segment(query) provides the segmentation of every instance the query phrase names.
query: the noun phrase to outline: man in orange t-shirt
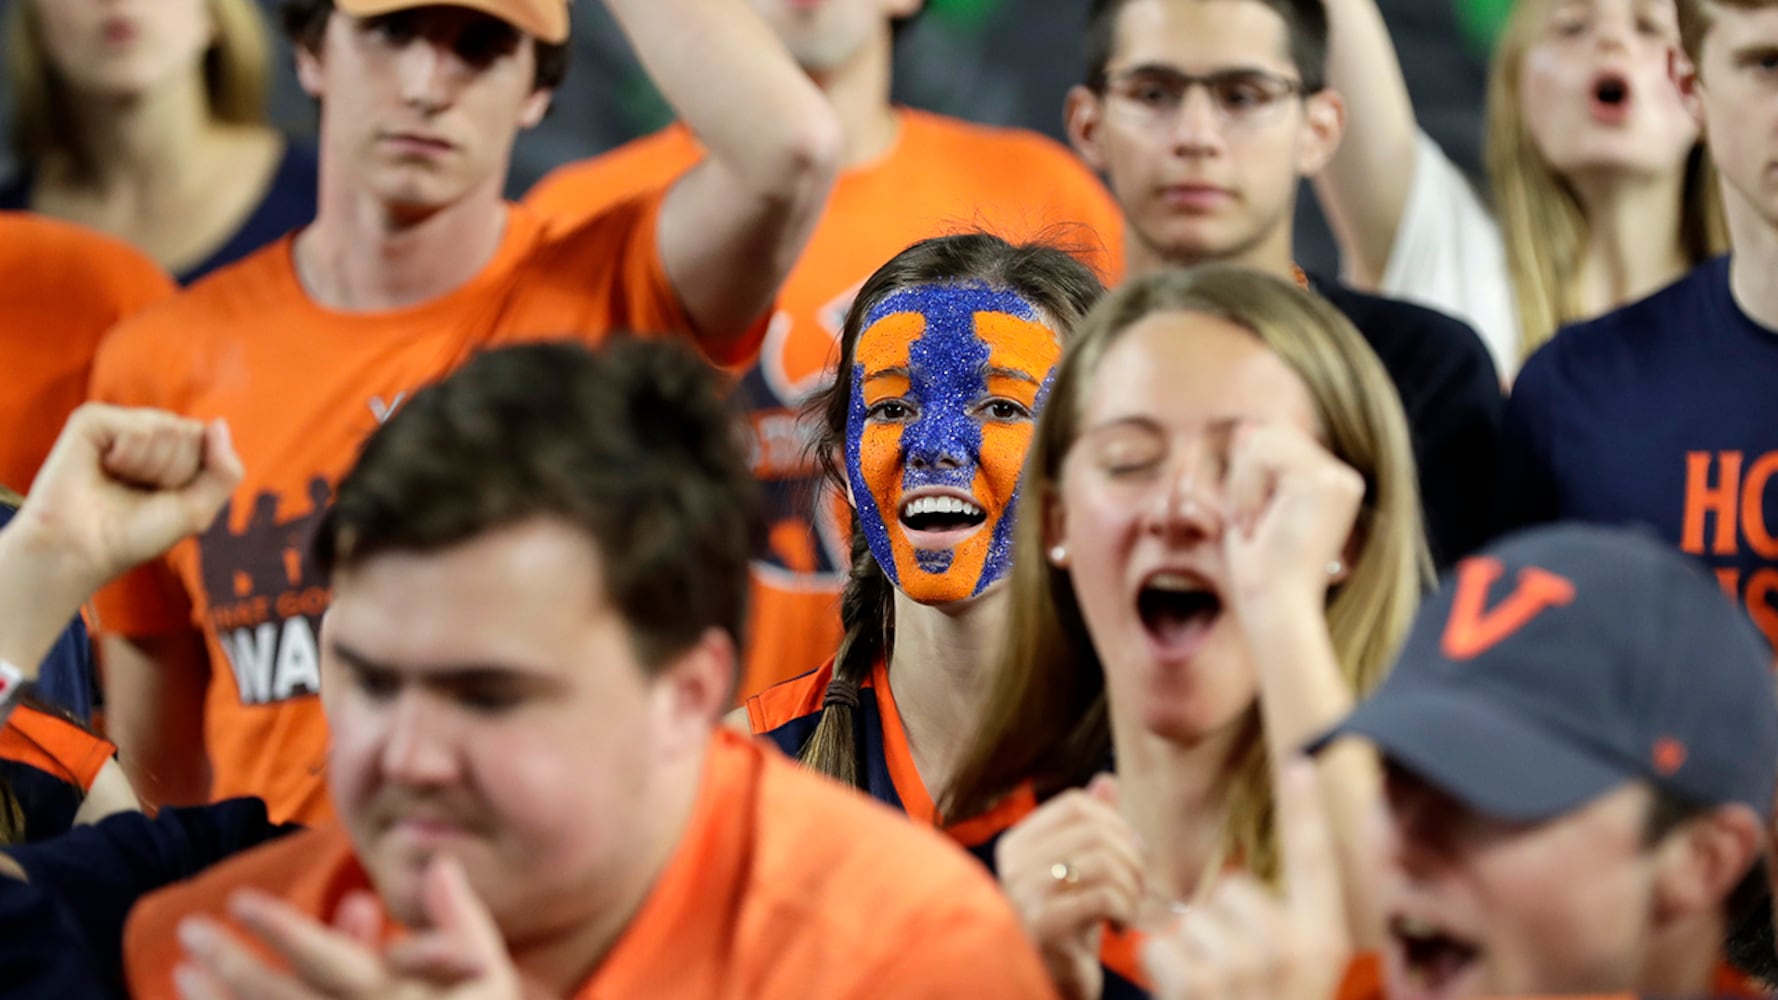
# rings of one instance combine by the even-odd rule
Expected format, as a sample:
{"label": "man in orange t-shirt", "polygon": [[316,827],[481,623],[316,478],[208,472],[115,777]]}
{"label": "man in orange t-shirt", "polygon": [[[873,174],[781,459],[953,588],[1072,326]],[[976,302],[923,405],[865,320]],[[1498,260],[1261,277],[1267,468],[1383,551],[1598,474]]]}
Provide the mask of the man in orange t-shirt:
{"label": "man in orange t-shirt", "polygon": [[[859,285],[884,262],[917,240],[967,227],[982,227],[1017,242],[1052,229],[1057,240],[1080,251],[1108,280],[1122,272],[1122,214],[1097,179],[1066,148],[1032,132],[975,125],[890,104],[891,36],[919,14],[922,0],[835,0],[815,6],[786,0],[752,0],[841,117],[846,138],[844,169],[805,253],[789,277],[757,362],[740,368],[739,394],[751,421],[755,472],[767,491],[770,532],[752,567],[754,591],[741,698],[817,667],[834,653],[841,636],[837,602],[850,563],[846,505],[828,494],[807,450],[807,427],[797,421],[798,407],[831,372],[842,318]],[[684,123],[589,161],[561,168],[541,181],[526,201],[557,224],[572,224],[628,196],[662,186],[706,155]]]}
{"label": "man in orange t-shirt", "polygon": [[677,346],[625,341],[596,354],[576,344],[533,344],[485,353],[412,399],[371,437],[318,530],[315,559],[336,588],[321,647],[324,704],[333,733],[327,775],[343,826],[291,835],[147,898],[129,916],[124,959],[132,997],[303,995],[291,980],[329,996],[399,996],[407,954],[464,926],[440,915],[441,893],[486,909],[503,969],[460,946],[437,948],[428,976],[435,986],[480,987],[476,996],[519,995],[512,969],[541,995],[620,1000],[649,997],[1052,998],[1041,962],[985,871],[938,836],[715,724],[732,700],[758,497],[713,373]]}
{"label": "man in orange t-shirt", "polygon": [[0,348],[0,370],[6,373],[8,390],[0,402],[0,485],[25,494],[69,415],[84,400],[91,367],[102,336],[115,325],[174,293],[173,283],[150,259],[122,242],[78,226],[24,213],[0,213]]}
{"label": "man in orange t-shirt", "polygon": [[328,735],[320,708],[317,628],[330,599],[306,559],[307,543],[358,443],[419,387],[444,375],[480,348],[518,340],[573,336],[595,344],[613,330],[692,333],[709,358],[731,364],[752,354],[777,287],[816,219],[837,159],[838,132],[829,109],[742,0],[605,0],[662,89],[712,145],[711,161],[670,186],[621,202],[575,226],[547,231],[536,215],[500,200],[514,135],[542,118],[563,68],[567,0],[286,0],[301,82],[321,103],[319,211],[314,225],[215,275],[113,335],[96,366],[91,393],[98,400],[229,421],[248,473],[211,529],[99,595],[112,735],[137,787],[159,804],[257,794],[276,820],[319,821],[329,813],[321,768]]}

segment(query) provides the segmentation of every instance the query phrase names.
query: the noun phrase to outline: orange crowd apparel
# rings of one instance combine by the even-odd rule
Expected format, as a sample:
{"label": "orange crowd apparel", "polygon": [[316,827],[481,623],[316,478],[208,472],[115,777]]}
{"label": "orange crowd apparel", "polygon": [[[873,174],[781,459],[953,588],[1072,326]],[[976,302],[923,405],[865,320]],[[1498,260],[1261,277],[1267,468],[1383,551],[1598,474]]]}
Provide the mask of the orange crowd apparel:
{"label": "orange crowd apparel", "polygon": [[[697,805],[675,852],[616,944],[572,995],[573,1000],[633,1000],[644,997],[753,998],[803,997],[846,998],[911,997],[1041,1000],[1056,996],[1041,962],[996,886],[980,867],[942,838],[795,765],[772,750],[726,730],[712,737]],[[124,949],[130,995],[142,1000],[177,997],[172,974],[182,955],[176,935],[180,919],[201,913],[236,928],[225,907],[230,892],[249,886],[271,893],[319,921],[329,922],[344,895],[370,886],[343,832],[320,829],[283,838],[147,898],[130,914]]]}
{"label": "orange crowd apparel", "polygon": [[175,292],[173,283],[151,260],[125,243],[75,225],[25,213],[0,213],[0,330],[0,371],[5,371],[9,390],[0,399],[0,426],[6,429],[0,445],[0,484],[25,494],[71,412],[84,401],[92,364],[103,335],[122,321]]}
{"label": "orange crowd apparel", "polygon": [[[501,244],[491,262],[462,287],[432,301],[388,312],[344,313],[323,308],[306,295],[294,267],[291,237],[217,273],[115,333],[98,356],[92,396],[113,403],[157,406],[203,420],[227,419],[247,473],[210,529],[98,594],[99,632],[148,637],[195,625],[206,637],[211,666],[203,726],[216,800],[249,795],[265,798],[273,822],[319,823],[331,814],[324,781],[326,728],[318,698],[318,627],[330,597],[309,564],[309,546],[319,519],[363,439],[419,388],[446,375],[480,348],[569,335],[597,344],[613,331],[672,332],[690,328],[656,250],[656,229],[662,198],[659,192],[626,201],[578,226],[554,231],[523,206],[511,206]],[[763,320],[746,336],[702,345],[719,364],[737,363],[757,345]]]}

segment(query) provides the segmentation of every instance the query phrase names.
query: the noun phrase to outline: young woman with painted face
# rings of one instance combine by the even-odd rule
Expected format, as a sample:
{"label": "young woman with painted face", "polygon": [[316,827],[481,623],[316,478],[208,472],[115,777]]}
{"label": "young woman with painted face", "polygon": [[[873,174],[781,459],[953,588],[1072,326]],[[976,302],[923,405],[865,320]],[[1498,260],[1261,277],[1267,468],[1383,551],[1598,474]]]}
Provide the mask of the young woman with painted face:
{"label": "young woman with painted face", "polygon": [[1522,359],[1565,324],[1594,317],[1663,288],[1695,265],[1727,249],[1714,183],[1698,128],[1685,111],[1668,69],[1678,38],[1673,0],[1518,0],[1493,55],[1487,96],[1485,157],[1493,204],[1488,208],[1434,142],[1420,131],[1391,40],[1374,0],[1326,0],[1331,23],[1330,81],[1349,103],[1345,141],[1316,184],[1354,283],[1425,302],[1470,321],[1488,342],[1502,375],[1510,379]]}
{"label": "young woman with painted face", "polygon": [[[1147,276],[1110,294],[1085,320],[1061,365],[1031,445],[1024,485],[1027,506],[1016,533],[1008,634],[972,744],[944,801],[946,816],[968,818],[1033,795],[1044,804],[1000,839],[991,852],[1001,881],[1040,944],[1065,995],[1140,995],[1134,935],[1105,933],[1104,927],[1158,928],[1232,867],[1276,877],[1270,765],[1334,721],[1381,676],[1429,578],[1405,419],[1382,367],[1350,324],[1323,300],[1279,279],[1224,265]],[[1356,753],[1320,764],[1324,796],[1337,830],[1351,831],[1376,801],[1375,763]],[[1355,897],[1355,917],[1372,920],[1375,908]]]}
{"label": "young woman with painted face", "polygon": [[271,46],[261,10],[253,0],[176,0],[123,4],[100,0],[18,0],[6,19],[6,70],[17,103],[12,146],[21,172],[0,188],[0,209],[34,211],[99,229],[136,246],[186,284],[312,221],[317,207],[317,165],[314,150],[288,140],[267,124],[264,104],[270,81]]}
{"label": "young woman with painted face", "polygon": [[807,764],[929,823],[937,820],[931,792],[948,783],[965,741],[975,728],[988,680],[986,667],[1000,639],[1007,606],[999,584],[1007,572],[1025,454],[1064,342],[1104,289],[1089,269],[1062,249],[1040,243],[1019,246],[974,232],[925,240],[898,254],[866,281],[845,318],[835,379],[809,406],[820,427],[815,446],[828,478],[850,503],[853,563],[841,606],[846,638],[829,664],[748,699],[746,724]]}

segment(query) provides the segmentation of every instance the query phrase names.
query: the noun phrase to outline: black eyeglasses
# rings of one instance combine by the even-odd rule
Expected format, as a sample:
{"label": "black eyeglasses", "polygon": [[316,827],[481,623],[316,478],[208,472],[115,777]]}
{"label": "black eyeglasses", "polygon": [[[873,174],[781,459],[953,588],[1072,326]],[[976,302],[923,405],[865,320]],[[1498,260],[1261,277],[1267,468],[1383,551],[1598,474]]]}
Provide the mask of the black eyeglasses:
{"label": "black eyeglasses", "polygon": [[1192,88],[1204,87],[1219,118],[1228,124],[1259,124],[1268,120],[1293,98],[1310,93],[1304,82],[1259,69],[1230,69],[1197,76],[1169,69],[1146,67],[1114,74],[1099,73],[1090,85],[1105,97],[1110,110],[1140,124],[1159,126],[1174,123]]}

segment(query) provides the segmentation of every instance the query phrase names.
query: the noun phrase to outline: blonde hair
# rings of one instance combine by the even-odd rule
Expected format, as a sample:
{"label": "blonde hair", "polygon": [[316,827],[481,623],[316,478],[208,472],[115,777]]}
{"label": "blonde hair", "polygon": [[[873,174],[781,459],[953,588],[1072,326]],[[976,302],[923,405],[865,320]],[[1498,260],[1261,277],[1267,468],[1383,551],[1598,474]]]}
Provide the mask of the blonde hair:
{"label": "blonde hair", "polygon": [[[1327,625],[1341,670],[1356,692],[1367,692],[1382,678],[1432,573],[1420,514],[1416,473],[1405,417],[1390,379],[1359,333],[1330,303],[1290,283],[1230,265],[1217,264],[1150,275],[1112,292],[1086,317],[1058,369],[1049,404],[1039,419],[1022,482],[1026,497],[1054,504],[1065,457],[1078,434],[1091,381],[1108,350],[1136,323],[1155,313],[1195,313],[1219,317],[1250,331],[1292,369],[1308,388],[1328,451],[1362,475],[1366,490],[1354,530],[1359,549],[1346,579],[1331,592],[1327,605]],[[956,778],[942,800],[947,815],[960,819],[979,814],[1028,779],[1040,798],[1082,783],[1107,760],[1112,744],[1103,671],[1066,570],[1055,568],[1045,556],[1044,515],[1033,509],[1015,527],[1009,636],[993,677],[987,711]],[[1221,853],[1267,879],[1277,875],[1267,750],[1255,704],[1247,720]]]}
{"label": "blonde hair", "polygon": [[[35,162],[53,153],[64,153],[82,163],[87,155],[75,133],[64,85],[47,56],[34,0],[15,0],[5,22],[7,78],[14,96],[13,153],[23,162]],[[249,126],[265,124],[271,49],[267,24],[253,0],[206,0],[216,27],[216,37],[202,59],[210,116],[222,124]]]}
{"label": "blonde hair", "polygon": [[[1540,28],[1543,0],[1518,0],[1498,43],[1491,63],[1487,88],[1484,159],[1500,229],[1520,327],[1520,355],[1525,358],[1564,325],[1591,317],[1581,306],[1577,274],[1589,236],[1588,221],[1575,191],[1537,148],[1524,114],[1520,82],[1525,55]],[[1695,265],[1729,248],[1713,168],[1701,138],[1689,153],[1685,167],[1680,239],[1688,262]]]}

